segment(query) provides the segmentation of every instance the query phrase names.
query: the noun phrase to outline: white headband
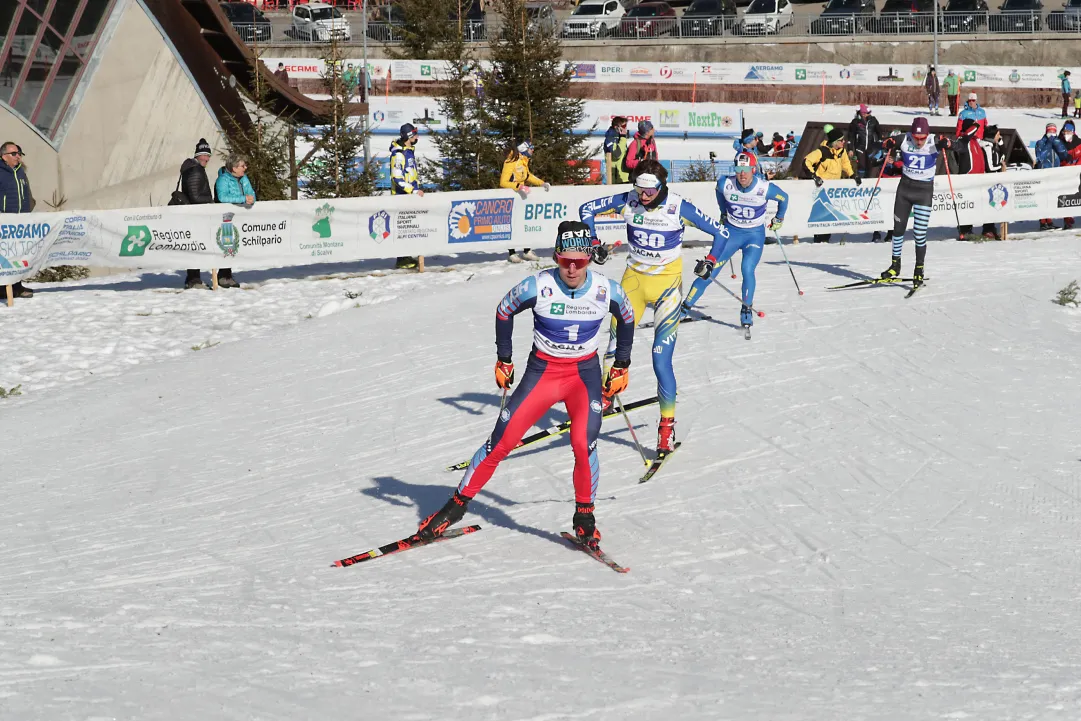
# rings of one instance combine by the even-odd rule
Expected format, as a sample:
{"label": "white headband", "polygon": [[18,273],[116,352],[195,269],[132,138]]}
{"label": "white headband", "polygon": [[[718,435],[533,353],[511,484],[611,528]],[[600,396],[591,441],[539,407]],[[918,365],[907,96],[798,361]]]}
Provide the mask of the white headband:
{"label": "white headband", "polygon": [[524,141],[517,147],[518,153],[524,153],[530,150],[532,146],[528,141]]}
{"label": "white headband", "polygon": [[658,189],[661,187],[661,182],[655,175],[648,173],[638,175],[635,181],[635,187],[649,190]]}

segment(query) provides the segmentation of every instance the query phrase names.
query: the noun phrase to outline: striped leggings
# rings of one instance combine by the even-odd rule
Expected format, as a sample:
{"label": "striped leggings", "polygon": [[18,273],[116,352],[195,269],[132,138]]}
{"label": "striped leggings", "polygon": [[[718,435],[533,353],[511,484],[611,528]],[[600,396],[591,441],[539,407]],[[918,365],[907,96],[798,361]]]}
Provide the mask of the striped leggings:
{"label": "striped leggings", "polygon": [[901,257],[905,231],[910,213],[913,217],[913,237],[917,249],[923,249],[926,244],[927,229],[932,209],[934,180],[918,181],[903,176],[897,187],[893,212],[894,226],[892,238],[892,253],[894,257]]}

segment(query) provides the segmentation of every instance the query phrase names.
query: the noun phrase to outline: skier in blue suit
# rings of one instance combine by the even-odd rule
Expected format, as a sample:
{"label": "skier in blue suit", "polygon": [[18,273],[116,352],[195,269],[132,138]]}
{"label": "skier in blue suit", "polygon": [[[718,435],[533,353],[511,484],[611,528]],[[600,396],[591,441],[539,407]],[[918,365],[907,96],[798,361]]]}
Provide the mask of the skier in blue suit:
{"label": "skier in blue suit", "polygon": [[767,203],[773,200],[777,205],[777,213],[768,223],[769,230],[775,232],[781,228],[788,205],[788,196],[775,185],[757,174],[757,157],[749,153],[740,153],[735,160],[735,175],[723,177],[717,181],[716,193],[721,215],[721,222],[729,231],[728,237],[715,240],[708,255],[696,264],[694,271],[697,277],[683,303],[684,314],[694,306],[725,262],[731,258],[737,250],[742,250],[742,271],[743,275],[741,325],[747,328],[753,324],[753,299],[756,286],[755,271],[761,257],[765,236]]}

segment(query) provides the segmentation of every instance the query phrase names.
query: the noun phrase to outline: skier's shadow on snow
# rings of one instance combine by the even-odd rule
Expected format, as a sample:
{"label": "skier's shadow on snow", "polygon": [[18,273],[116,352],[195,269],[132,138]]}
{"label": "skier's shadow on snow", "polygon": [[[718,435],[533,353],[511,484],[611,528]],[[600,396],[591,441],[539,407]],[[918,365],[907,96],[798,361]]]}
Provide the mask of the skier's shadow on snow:
{"label": "skier's shadow on snow", "polygon": [[[814,263],[802,261],[791,261],[791,265],[820,271],[825,273],[843,278],[854,280],[871,280],[872,276],[845,269],[847,266],[832,264],[818,263]],[[783,260],[779,261],[769,261],[767,265],[775,265],[782,266],[786,263]]]}
{"label": "skier's shadow on snow", "polygon": [[[489,408],[498,409],[502,394],[467,392],[456,396],[438,398],[439,401],[465,413],[476,416],[490,415]],[[539,428],[547,428],[568,420],[568,414],[559,412],[554,405],[534,424]],[[495,422],[495,414],[491,414],[493,426]]]}
{"label": "skier's shadow on snow", "polygon": [[[379,476],[372,479],[375,487],[360,490],[363,494],[395,506],[416,507],[418,523],[430,514],[438,510],[448,499],[450,492],[447,486],[436,486],[406,483],[392,476]],[[473,514],[489,524],[536,536],[564,546],[566,542],[557,534],[521,524],[497,506],[511,507],[520,503],[484,489],[470,504],[465,521]]]}

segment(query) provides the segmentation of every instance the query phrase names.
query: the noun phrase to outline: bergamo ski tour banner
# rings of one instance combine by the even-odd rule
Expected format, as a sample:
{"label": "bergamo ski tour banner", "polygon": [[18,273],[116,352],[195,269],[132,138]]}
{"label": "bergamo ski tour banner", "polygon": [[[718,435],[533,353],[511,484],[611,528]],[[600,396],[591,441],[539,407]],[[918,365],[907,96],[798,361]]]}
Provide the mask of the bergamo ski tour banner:
{"label": "bergamo ski tour banner", "polygon": [[[574,82],[752,85],[872,86],[893,85],[922,86],[926,78],[927,65],[863,65],[788,63],[672,63],[605,61],[566,61],[572,68]],[[1027,67],[959,65],[939,67],[940,82],[951,68],[968,87],[1001,88],[1056,89],[1060,87],[1060,77],[1066,68],[1049,66]],[[373,80],[426,81],[441,80],[446,74],[444,61],[392,60],[369,60],[369,70]],[[323,60],[304,58],[263,58],[263,62],[273,70],[282,62],[292,79],[318,79],[326,71]],[[341,61],[346,68],[363,68],[363,59],[358,58]],[[489,63],[482,61],[478,65],[482,74],[488,69]]]}
{"label": "bergamo ski tour banner", "polygon": [[[250,208],[221,204],[134,209],[0,215],[0,284],[10,284],[48,266],[69,265],[175,270],[197,267],[265,268],[412,255],[440,256],[468,250],[503,254],[511,247],[551,248],[559,222],[578,218],[580,206],[606,194],[628,189],[624,186],[560,186],[547,192],[535,187],[525,200],[512,191],[498,190],[347,199],[258,202]],[[1081,207],[1081,176],[1077,167],[954,177],[953,183],[960,222],[975,224],[1068,217]],[[836,232],[868,233],[892,226],[892,207],[897,180],[883,180],[877,193],[870,179],[858,188],[851,180],[827,181],[819,189],[810,181],[796,180],[777,183],[791,198],[782,234],[786,236]],[[717,214],[714,183],[684,183],[670,188],[715,218]],[[932,226],[956,226],[947,178],[936,177]],[[605,242],[626,241],[623,219],[608,217],[598,223],[598,233]],[[703,233],[689,228],[687,240],[707,240]]]}

